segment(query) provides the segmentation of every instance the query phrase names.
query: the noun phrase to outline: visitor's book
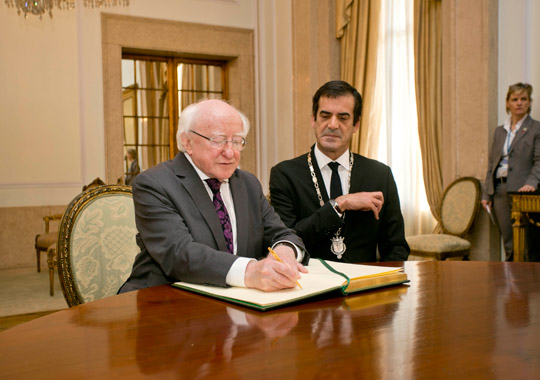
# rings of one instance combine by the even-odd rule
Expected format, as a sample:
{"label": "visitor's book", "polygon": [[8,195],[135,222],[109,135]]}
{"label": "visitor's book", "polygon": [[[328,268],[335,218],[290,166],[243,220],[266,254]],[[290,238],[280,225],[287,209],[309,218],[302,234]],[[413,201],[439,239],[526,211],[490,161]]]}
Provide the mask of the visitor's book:
{"label": "visitor's book", "polygon": [[393,267],[353,264],[316,259],[311,259],[307,268],[309,273],[302,273],[299,282],[303,288],[298,287],[271,292],[265,292],[260,290],[237,287],[228,287],[228,288],[179,282],[174,283],[173,286],[189,291],[263,311],[283,306],[323,294],[333,292],[345,295],[377,288],[401,284],[409,282],[407,276],[402,267]]}

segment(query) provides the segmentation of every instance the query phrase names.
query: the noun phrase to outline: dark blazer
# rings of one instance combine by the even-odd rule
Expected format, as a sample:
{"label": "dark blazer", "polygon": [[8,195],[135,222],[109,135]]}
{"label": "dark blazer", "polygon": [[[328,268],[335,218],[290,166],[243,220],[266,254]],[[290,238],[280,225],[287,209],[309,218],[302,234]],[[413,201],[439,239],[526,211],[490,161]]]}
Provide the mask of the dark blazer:
{"label": "dark blazer", "polygon": [[125,178],[125,184],[127,185],[131,185],[133,180],[135,176],[139,174],[140,172],[137,160],[134,160],[130,165],[128,172]]}
{"label": "dark blazer", "polygon": [[[143,172],[134,178],[133,195],[135,205],[136,225],[138,230],[137,239],[141,252],[136,256],[131,275],[119,292],[123,292],[178,281],[226,286],[226,276],[233,262],[240,256],[260,259],[267,255],[267,247],[280,240],[287,240],[304,249],[301,239],[285,226],[269,204],[256,177],[249,173],[237,169],[229,180],[231,192],[235,206],[237,237],[237,256],[228,253],[221,225],[213,204],[203,183],[193,167],[182,152],[173,159]],[[304,259],[304,264],[310,259],[306,251]]]}
{"label": "dark blazer", "polygon": [[341,234],[345,239],[347,250],[342,259],[345,262],[372,262],[377,260],[376,252],[378,247],[381,261],[402,261],[407,260],[410,250],[404,235],[404,224],[396,185],[390,168],[380,162],[355,154],[351,177],[350,193],[380,191],[384,194],[384,203],[377,221],[372,211],[346,211],[344,220],[340,218],[328,201],[328,195],[312,148],[312,161],[325,205],[320,206],[307,163],[307,154],[280,163],[271,169],[270,186],[271,204],[287,226],[294,229],[303,240],[311,256],[334,260],[338,259],[330,250],[330,239],[339,227],[343,226]]}
{"label": "dark blazer", "polygon": [[[540,181],[540,123],[529,116],[527,116],[514,138],[510,147],[508,160],[507,191],[518,191],[518,189],[527,184],[537,188]],[[489,200],[493,195],[495,190],[494,183],[495,174],[500,161],[502,157],[502,150],[507,136],[507,132],[502,125],[495,129],[491,150],[489,156],[488,166],[483,191],[483,200]]]}

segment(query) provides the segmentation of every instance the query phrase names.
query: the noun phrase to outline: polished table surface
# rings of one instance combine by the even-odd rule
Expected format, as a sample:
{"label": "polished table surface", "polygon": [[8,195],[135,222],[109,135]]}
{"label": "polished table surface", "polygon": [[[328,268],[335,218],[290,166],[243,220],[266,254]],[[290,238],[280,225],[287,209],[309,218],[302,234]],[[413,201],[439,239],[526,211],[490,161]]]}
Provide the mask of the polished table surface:
{"label": "polished table surface", "polygon": [[323,298],[267,312],[259,312],[166,286],[157,287],[110,297],[51,314],[0,333],[0,379],[43,378],[66,379],[88,378],[261,379],[345,379],[349,378],[388,379],[540,379],[540,263],[462,262],[403,262],[410,284],[343,297]]}

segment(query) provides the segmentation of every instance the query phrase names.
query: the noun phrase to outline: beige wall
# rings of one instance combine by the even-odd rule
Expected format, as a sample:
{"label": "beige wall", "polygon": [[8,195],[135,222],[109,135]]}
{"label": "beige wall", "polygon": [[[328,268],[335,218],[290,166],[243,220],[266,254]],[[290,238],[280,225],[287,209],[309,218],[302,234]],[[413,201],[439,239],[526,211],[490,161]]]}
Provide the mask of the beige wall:
{"label": "beige wall", "polygon": [[540,21],[540,1],[534,0],[499,0],[499,12],[500,16],[498,32],[499,39],[498,43],[499,47],[498,96],[498,124],[502,124],[508,116],[505,110],[505,98],[509,85],[519,82],[526,82],[531,84],[534,90],[532,96],[534,100],[531,115],[535,120],[540,120]]}
{"label": "beige wall", "polygon": [[258,0],[258,52],[257,57],[259,74],[258,78],[258,120],[260,127],[259,156],[259,165],[258,176],[266,193],[268,189],[269,169],[279,162],[306,152],[315,141],[310,122],[311,110],[311,99],[316,90],[326,81],[339,78],[340,58],[339,43],[335,36],[335,0],[278,0],[274,1]]}
{"label": "beige wall", "polygon": [[258,48],[256,57],[258,73],[257,100],[257,120],[259,127],[259,138],[257,142],[258,162],[257,174],[263,186],[264,192],[268,191],[269,168],[285,157],[290,157],[294,154],[293,100],[292,33],[292,7],[291,0],[270,1],[258,0],[258,10],[257,14],[258,26],[256,30]]}
{"label": "beige wall", "polygon": [[[443,181],[445,187],[456,178],[467,176],[483,179],[485,173],[490,142],[491,131],[496,123],[497,107],[497,60],[498,56],[497,35],[498,19],[497,0],[466,1],[454,0],[443,1],[443,137]],[[480,210],[478,219],[473,229],[471,259],[476,260],[490,260],[498,258],[497,253],[500,249],[497,232],[488,222],[485,214]]]}
{"label": "beige wall", "polygon": [[339,42],[335,37],[336,33],[335,20],[335,1],[327,0],[298,0],[293,2],[293,78],[294,92],[293,96],[294,114],[294,150],[295,156],[306,153],[315,140],[311,125],[311,118],[312,98],[317,89],[329,80],[340,79],[340,51]]}

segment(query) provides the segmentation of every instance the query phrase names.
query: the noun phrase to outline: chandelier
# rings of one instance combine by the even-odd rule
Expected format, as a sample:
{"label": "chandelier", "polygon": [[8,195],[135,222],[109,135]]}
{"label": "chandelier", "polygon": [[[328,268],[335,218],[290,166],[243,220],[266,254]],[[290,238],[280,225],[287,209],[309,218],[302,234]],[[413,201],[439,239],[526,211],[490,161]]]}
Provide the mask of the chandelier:
{"label": "chandelier", "polygon": [[[9,7],[16,7],[19,15],[22,13],[26,19],[29,14],[32,15],[39,16],[40,20],[42,19],[42,15],[47,12],[52,19],[52,11],[55,7],[62,10],[70,10],[75,8],[76,0],[5,0],[6,5]],[[129,0],[83,0],[84,7],[88,7],[97,8],[115,6],[129,6]]]}

